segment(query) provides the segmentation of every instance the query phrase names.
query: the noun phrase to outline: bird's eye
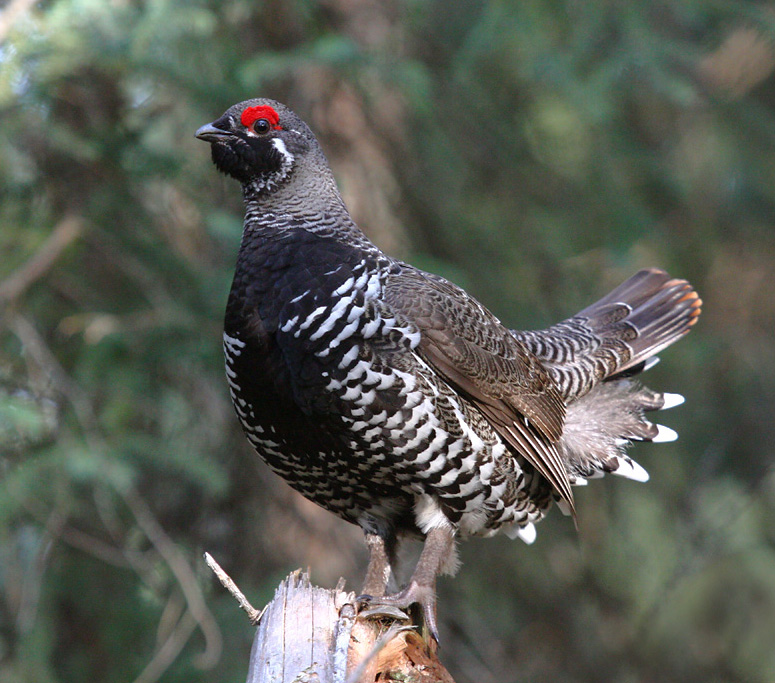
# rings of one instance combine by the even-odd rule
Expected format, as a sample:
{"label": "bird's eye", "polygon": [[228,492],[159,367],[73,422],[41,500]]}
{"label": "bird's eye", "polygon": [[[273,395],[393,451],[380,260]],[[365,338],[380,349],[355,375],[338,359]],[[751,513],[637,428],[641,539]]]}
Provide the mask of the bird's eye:
{"label": "bird's eye", "polygon": [[265,118],[258,118],[253,124],[253,131],[259,135],[263,135],[269,132],[273,128],[269,120]]}

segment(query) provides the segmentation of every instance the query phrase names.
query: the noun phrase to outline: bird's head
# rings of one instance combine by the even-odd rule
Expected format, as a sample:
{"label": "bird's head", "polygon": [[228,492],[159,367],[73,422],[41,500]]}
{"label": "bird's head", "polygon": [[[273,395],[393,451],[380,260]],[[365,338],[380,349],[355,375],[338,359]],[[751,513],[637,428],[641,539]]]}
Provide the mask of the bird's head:
{"label": "bird's head", "polygon": [[305,123],[284,105],[270,99],[252,99],[232,106],[219,118],[197,130],[196,137],[210,143],[213,161],[219,170],[237,179],[245,189],[260,194],[274,191],[286,181],[306,156],[319,150],[315,137]]}

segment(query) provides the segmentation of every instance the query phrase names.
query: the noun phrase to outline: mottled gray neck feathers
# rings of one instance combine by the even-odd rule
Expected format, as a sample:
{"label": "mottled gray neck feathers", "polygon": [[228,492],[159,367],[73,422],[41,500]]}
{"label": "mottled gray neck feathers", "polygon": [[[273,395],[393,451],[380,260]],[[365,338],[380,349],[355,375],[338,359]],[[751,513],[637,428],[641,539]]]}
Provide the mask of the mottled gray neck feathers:
{"label": "mottled gray neck feathers", "polygon": [[324,156],[320,153],[295,166],[278,186],[271,188],[257,187],[255,183],[243,185],[243,196],[246,206],[245,230],[246,234],[267,228],[278,229],[300,229],[341,240],[368,251],[378,251],[353,221],[338,190],[335,180]]}

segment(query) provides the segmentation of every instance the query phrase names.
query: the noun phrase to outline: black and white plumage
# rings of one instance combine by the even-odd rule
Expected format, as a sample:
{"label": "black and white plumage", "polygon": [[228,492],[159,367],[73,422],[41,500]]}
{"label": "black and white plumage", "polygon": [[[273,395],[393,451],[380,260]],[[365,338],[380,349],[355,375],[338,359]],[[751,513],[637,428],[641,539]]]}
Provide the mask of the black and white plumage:
{"label": "black and white plumage", "polygon": [[[454,566],[454,539],[503,532],[531,543],[535,525],[555,501],[568,513],[575,514],[572,487],[609,472],[645,482],[647,473],[625,453],[629,442],[670,440],[676,433],[651,423],[644,414],[680,403],[680,396],[650,391],[631,379],[655,360],[655,354],[687,333],[700,314],[700,299],[688,283],[655,269],[641,271],[594,305],[545,331],[510,331],[482,305],[452,283],[385,255],[358,230],[342,201],[327,162],[312,132],[295,114],[277,102],[261,99],[239,103],[196,134],[211,144],[215,166],[240,181],[247,208],[243,238],[226,312],[224,342],[228,380],[235,408],[250,442],[276,473],[306,497],[363,528],[372,554],[364,590],[377,603],[404,607],[419,601],[432,634],[436,636],[434,590],[437,573]],[[385,595],[397,537],[404,535],[425,536],[425,547],[409,585],[396,595]]]}

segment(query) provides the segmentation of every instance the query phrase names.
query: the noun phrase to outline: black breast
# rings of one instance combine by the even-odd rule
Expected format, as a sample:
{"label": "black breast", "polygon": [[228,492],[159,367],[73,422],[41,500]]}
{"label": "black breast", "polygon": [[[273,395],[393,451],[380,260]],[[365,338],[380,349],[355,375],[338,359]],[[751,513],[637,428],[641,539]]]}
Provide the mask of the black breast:
{"label": "black breast", "polygon": [[[331,383],[342,377],[362,353],[360,328],[374,322],[364,298],[369,285],[376,286],[381,268],[389,267],[384,258],[302,230],[266,234],[243,243],[226,312],[224,344],[227,373],[235,408],[249,440],[272,468],[302,494],[354,522],[372,505],[383,505],[386,500],[401,510],[411,508],[410,496],[369,473],[368,456],[359,449],[343,413],[348,409],[334,390],[330,390]],[[385,390],[383,399],[390,402],[390,390]]]}

